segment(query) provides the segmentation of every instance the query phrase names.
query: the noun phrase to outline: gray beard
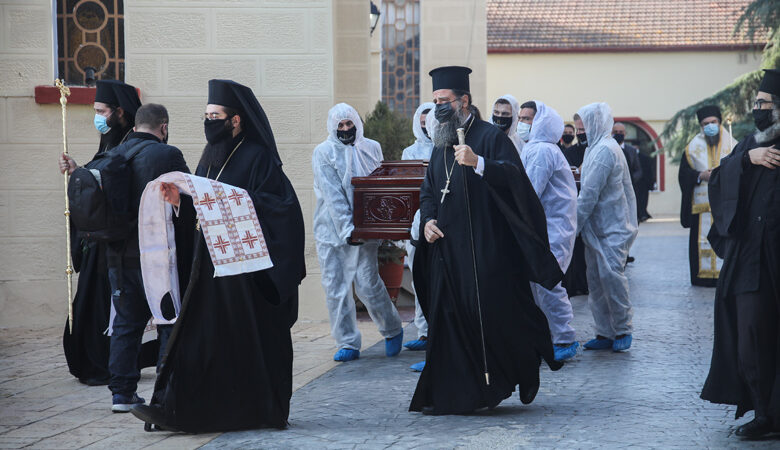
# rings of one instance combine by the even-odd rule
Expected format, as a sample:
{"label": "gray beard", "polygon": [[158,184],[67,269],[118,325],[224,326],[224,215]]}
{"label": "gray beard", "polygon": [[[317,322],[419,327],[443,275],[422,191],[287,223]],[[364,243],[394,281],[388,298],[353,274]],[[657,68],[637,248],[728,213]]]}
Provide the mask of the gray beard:
{"label": "gray beard", "polygon": [[457,111],[449,121],[438,123],[433,138],[434,147],[447,148],[458,144],[457,129],[462,127],[462,125],[467,120],[470,113],[461,109],[462,110]]}
{"label": "gray beard", "polygon": [[720,134],[718,134],[714,136],[709,136],[705,135],[704,137],[706,142],[709,146],[716,146],[719,142],[720,138]]}
{"label": "gray beard", "polygon": [[763,131],[758,131],[755,135],[756,142],[759,144],[770,142],[780,137],[780,109],[774,108],[772,115],[774,122],[771,126]]}

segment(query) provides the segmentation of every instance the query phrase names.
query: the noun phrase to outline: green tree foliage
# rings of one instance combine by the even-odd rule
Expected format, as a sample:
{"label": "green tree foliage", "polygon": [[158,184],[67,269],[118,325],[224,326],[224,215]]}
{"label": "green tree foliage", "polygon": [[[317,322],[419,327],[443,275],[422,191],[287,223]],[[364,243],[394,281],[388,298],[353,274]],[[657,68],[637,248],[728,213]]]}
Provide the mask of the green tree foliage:
{"label": "green tree foliage", "polygon": [[669,120],[660,136],[664,143],[664,150],[678,162],[685,147],[701,129],[694,112],[703,106],[713,104],[720,106],[725,121],[729,118],[733,119],[733,132],[735,139],[742,139],[755,128],[750,114],[754,97],[763,75],[762,69],[780,68],[780,0],[755,0],[745,7],[734,29],[735,36],[741,34],[753,41],[766,39],[766,44],[763,49],[761,69],[742,75],[729,85],[709,97],[702,100],[679,111]]}
{"label": "green tree foliage", "polygon": [[378,141],[381,145],[385,161],[400,160],[403,150],[415,141],[412,129],[412,120],[396,112],[390,110],[386,103],[379,101],[376,105],[373,111],[367,115],[364,121],[364,135],[369,138]]}

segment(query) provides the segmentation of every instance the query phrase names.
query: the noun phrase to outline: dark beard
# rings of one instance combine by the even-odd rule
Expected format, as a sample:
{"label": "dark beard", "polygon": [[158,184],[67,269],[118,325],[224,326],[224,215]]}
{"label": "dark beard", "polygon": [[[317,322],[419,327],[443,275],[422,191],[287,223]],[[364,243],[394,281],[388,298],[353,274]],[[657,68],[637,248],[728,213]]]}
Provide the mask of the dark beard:
{"label": "dark beard", "polygon": [[705,135],[704,137],[707,144],[709,146],[713,147],[718,145],[720,138],[720,134],[718,134],[714,136],[709,136]]}
{"label": "dark beard", "polygon": [[205,168],[213,167],[216,168],[221,168],[225,162],[230,152],[233,148],[233,141],[232,136],[229,136],[214,144],[207,143],[205,146],[199,162],[199,165]]}
{"label": "dark beard", "polygon": [[433,137],[433,142],[435,147],[448,148],[458,143],[457,129],[462,127],[470,113],[461,109],[447,122],[441,122],[436,125],[436,130]]}
{"label": "dark beard", "polygon": [[100,152],[107,151],[119,145],[125,137],[132,129],[132,125],[130,125],[123,127],[118,122],[114,115],[109,119],[107,123],[111,128],[107,133],[101,135],[100,142]]}
{"label": "dark beard", "polygon": [[228,119],[225,124],[225,129],[231,131],[226,133],[225,137],[219,141],[213,144],[207,143],[204,148],[198,165],[208,169],[209,167],[220,168],[224,165],[230,153],[234,147],[234,138],[232,135],[233,125]]}

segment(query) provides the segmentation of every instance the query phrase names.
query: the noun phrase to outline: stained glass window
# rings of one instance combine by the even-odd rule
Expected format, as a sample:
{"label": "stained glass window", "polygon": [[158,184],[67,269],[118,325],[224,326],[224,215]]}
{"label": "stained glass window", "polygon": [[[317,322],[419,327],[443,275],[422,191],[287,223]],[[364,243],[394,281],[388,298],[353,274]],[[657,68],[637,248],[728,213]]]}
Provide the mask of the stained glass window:
{"label": "stained glass window", "polygon": [[390,109],[412,117],[420,102],[419,86],[420,78],[420,7],[419,0],[383,0],[381,7],[382,33],[382,100],[387,103]]}
{"label": "stained glass window", "polygon": [[86,70],[90,67],[94,69],[96,79],[109,79],[124,80],[125,65],[124,49],[123,0],[57,0],[58,65],[60,78],[64,79],[67,84],[84,85]]}

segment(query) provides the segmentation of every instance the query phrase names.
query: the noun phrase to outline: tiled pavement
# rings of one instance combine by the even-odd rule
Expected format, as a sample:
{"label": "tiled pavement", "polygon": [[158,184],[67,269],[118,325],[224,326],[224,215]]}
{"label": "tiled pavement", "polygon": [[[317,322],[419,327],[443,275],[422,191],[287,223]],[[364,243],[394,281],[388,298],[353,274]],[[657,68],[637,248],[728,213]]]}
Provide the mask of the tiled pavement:
{"label": "tiled pavement", "polygon": [[[360,360],[336,366],[331,360],[333,348],[326,323],[298,323],[295,328],[295,392],[291,404],[290,427],[285,431],[259,430],[212,435],[191,435],[143,432],[140,422],[130,416],[109,413],[110,398],[105,387],[90,388],[80,385],[68,375],[61,349],[59,330],[25,331],[0,330],[0,447],[44,447],[55,448],[96,447],[137,448],[148,446],[177,448],[212,447],[245,448],[517,448],[780,448],[780,439],[744,443],[733,435],[734,427],[750,418],[733,421],[734,408],[702,401],[697,397],[710,363],[713,289],[689,287],[686,256],[687,235],[674,221],[643,224],[632,252],[637,259],[628,269],[635,311],[634,345],[628,353],[584,352],[558,372],[543,369],[541,391],[532,405],[523,406],[515,395],[493,411],[467,416],[430,417],[406,411],[418,376],[406,369],[422,357],[421,353],[404,351],[398,358],[384,358],[381,344],[364,351]],[[578,340],[590,339],[592,321],[585,297],[573,298]],[[153,371],[144,371],[140,392],[148,398],[153,382]],[[368,343],[380,340],[371,322],[360,322]]]}

